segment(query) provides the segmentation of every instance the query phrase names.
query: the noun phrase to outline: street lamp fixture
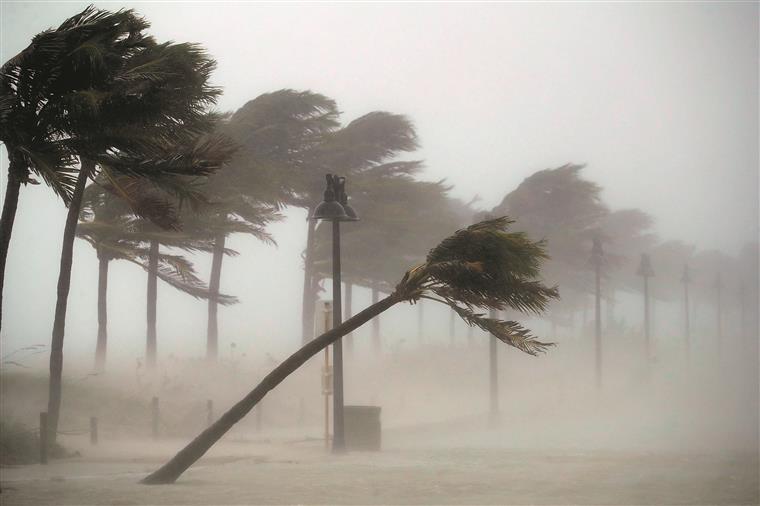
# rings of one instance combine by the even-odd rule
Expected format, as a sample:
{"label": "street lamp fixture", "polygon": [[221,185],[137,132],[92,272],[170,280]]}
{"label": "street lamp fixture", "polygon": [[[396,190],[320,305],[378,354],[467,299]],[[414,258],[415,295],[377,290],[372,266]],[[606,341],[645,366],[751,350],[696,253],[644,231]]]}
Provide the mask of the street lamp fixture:
{"label": "street lamp fixture", "polygon": [[[312,219],[332,222],[332,253],[333,309],[333,329],[342,324],[341,270],[340,259],[340,221],[358,221],[357,214],[348,203],[348,197],[345,191],[346,177],[327,174],[326,179],[327,185],[324,195],[324,200],[315,209]],[[336,454],[345,451],[344,417],[342,341],[338,340],[333,345],[333,444],[332,449]]]}

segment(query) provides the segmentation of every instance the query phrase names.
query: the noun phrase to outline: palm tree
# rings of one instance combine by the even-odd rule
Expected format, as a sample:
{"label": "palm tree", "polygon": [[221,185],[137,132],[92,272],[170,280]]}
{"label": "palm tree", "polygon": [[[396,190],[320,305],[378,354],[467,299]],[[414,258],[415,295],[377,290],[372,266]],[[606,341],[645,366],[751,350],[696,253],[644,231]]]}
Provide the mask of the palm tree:
{"label": "palm tree", "polygon": [[537,340],[529,330],[514,322],[485,317],[479,310],[502,310],[509,307],[524,312],[541,313],[550,299],[558,297],[557,289],[547,287],[539,279],[541,262],[546,258],[543,243],[531,242],[524,233],[507,231],[510,220],[502,217],[473,225],[450,236],[429,252],[424,263],[407,271],[390,295],[363,310],[340,325],[309,342],[270,372],[254,389],[165,464],[141,481],[147,484],[173,483],[181,474],[200,458],[235,424],[239,421],[270,391],[312,357],[353,330],[397,304],[403,302],[416,303],[423,298],[445,304],[455,311],[468,325],[476,326],[492,334],[503,342],[531,355],[536,355],[551,345]]}
{"label": "palm tree", "polygon": [[[249,142],[245,148],[226,165],[224,169],[211,176],[205,188],[205,193],[210,203],[203,212],[193,214],[186,224],[196,235],[207,236],[212,244],[212,266],[210,278],[210,289],[213,294],[219,294],[221,281],[222,261],[224,255],[226,238],[231,234],[238,233],[248,234],[265,243],[274,245],[275,241],[267,230],[269,223],[283,219],[278,212],[278,205],[283,196],[279,192],[287,192],[287,187],[269,188],[262,187],[261,174],[265,150],[271,155],[273,146],[262,142]],[[216,361],[218,354],[218,298],[210,297],[208,301],[207,358],[210,362]],[[265,164],[273,170],[281,162],[282,156],[272,156],[271,163]],[[234,132],[227,123],[220,128]],[[285,149],[289,156],[293,154],[291,149]]]}
{"label": "palm tree", "polygon": [[[322,142],[325,136],[337,128],[339,112],[334,101],[318,93],[285,89],[261,95],[247,103],[235,112],[223,126],[224,133],[230,136],[241,147],[229,166],[235,173],[237,191],[257,201],[277,206],[292,205],[307,207],[322,190],[324,171],[319,164],[319,157],[313,153],[314,148]],[[305,259],[304,312],[313,311],[311,266],[312,262],[311,256],[314,227],[314,222],[309,219],[307,227],[307,245]]]}
{"label": "palm tree", "polygon": [[105,97],[96,89],[111,69],[113,62],[153,42],[141,32],[149,25],[130,11],[112,13],[97,10],[90,6],[79,14],[68,19],[56,29],[43,32],[34,37],[30,45],[5,63],[0,70],[0,139],[6,146],[9,159],[8,177],[0,227],[0,314],[2,307],[2,292],[7,254],[17,207],[21,184],[39,184],[32,174],[42,178],[67,205],[75,193],[77,169],[77,158],[71,136],[73,109],[89,110]]}
{"label": "palm tree", "polygon": [[[50,136],[68,156],[76,156],[81,164],[74,180],[73,174],[67,179],[71,192],[64,232],[51,346],[49,402],[48,407],[49,441],[55,442],[61,399],[62,355],[66,312],[70,282],[73,243],[84,189],[88,179],[95,177],[98,169],[113,181],[118,172],[151,179],[155,185],[164,186],[167,190],[182,194],[188,186],[175,184],[175,176],[202,176],[214,172],[229,154],[229,147],[224,139],[207,137],[196,143],[198,136],[213,129],[217,117],[207,114],[207,108],[214,103],[220,91],[207,85],[215,63],[200,47],[190,44],[159,43],[142,32],[150,25],[131,11],[108,12],[89,7],[81,13],[67,20],[57,29],[60,51],[55,56],[61,60],[32,84],[43,87],[44,103],[39,110],[25,110],[39,122],[46,121],[55,132]],[[3,86],[3,135],[17,124],[27,125],[14,113],[24,99],[23,58],[14,59],[3,67],[11,77]],[[34,41],[29,48],[30,54],[41,49]],[[15,158],[19,149],[12,144],[10,151]]]}
{"label": "palm tree", "polygon": [[[547,240],[551,260],[547,264],[545,270],[546,279],[563,287],[563,306],[567,309],[581,307],[586,293],[593,293],[593,282],[589,274],[587,262],[593,236],[597,233],[609,210],[601,198],[601,186],[583,177],[582,172],[584,165],[567,164],[557,168],[541,170],[524,179],[517,188],[505,196],[502,202],[490,212],[495,215],[506,214],[517,217],[514,229],[526,232],[531,238]],[[552,306],[551,311],[559,309]]]}

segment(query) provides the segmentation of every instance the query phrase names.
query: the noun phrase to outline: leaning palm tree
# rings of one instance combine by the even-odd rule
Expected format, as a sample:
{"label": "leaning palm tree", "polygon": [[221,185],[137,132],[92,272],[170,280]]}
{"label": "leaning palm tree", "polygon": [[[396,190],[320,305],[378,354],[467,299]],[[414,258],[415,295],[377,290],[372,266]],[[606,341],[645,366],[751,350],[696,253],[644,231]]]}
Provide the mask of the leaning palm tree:
{"label": "leaning palm tree", "polygon": [[[149,36],[142,46],[123,51],[121,46],[132,34],[120,25],[95,40],[84,62],[73,61],[74,72],[89,72],[81,87],[50,101],[47,106],[59,110],[65,121],[67,143],[79,158],[80,164],[65,224],[51,344],[49,401],[48,405],[49,441],[55,441],[61,401],[61,382],[63,363],[63,346],[75,233],[83,193],[87,180],[96,176],[99,171],[112,180],[118,172],[148,179],[155,185],[164,185],[168,191],[183,193],[189,185],[175,184],[177,180],[205,176],[219,169],[232,151],[229,142],[218,136],[206,135],[214,129],[217,117],[207,111],[221,92],[207,83],[216,64],[200,47],[190,44],[157,43]],[[77,17],[74,23],[86,23],[110,13],[93,10]],[[140,31],[148,26],[140,19]]]}
{"label": "leaning palm tree", "polygon": [[370,306],[331,330],[309,342],[274,369],[251,391],[163,466],[141,481],[147,484],[159,484],[172,483],[187,469],[200,458],[235,424],[239,421],[270,391],[317,353],[368,321],[401,302],[415,303],[424,299],[446,304],[467,323],[490,333],[503,342],[531,355],[536,355],[552,344],[539,341],[529,330],[514,322],[485,317],[482,311],[510,308],[524,312],[541,313],[550,299],[558,297],[557,289],[544,286],[539,277],[541,264],[546,257],[543,243],[530,241],[524,233],[508,232],[509,218],[503,217],[474,224],[450,236],[429,252],[424,263],[407,271],[390,295]]}

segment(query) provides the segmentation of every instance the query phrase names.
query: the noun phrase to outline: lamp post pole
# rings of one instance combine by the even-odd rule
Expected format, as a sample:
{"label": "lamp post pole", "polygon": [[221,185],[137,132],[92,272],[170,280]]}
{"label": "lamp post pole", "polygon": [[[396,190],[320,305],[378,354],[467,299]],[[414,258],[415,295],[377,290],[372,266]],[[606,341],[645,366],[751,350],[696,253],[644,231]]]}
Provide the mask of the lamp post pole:
{"label": "lamp post pole", "polygon": [[690,360],[690,342],[691,338],[690,333],[689,290],[689,286],[691,279],[690,270],[688,264],[685,265],[683,274],[681,280],[684,286],[684,301],[685,329],[684,327],[685,335],[685,346],[688,363]]}
{"label": "lamp post pole", "polygon": [[[333,346],[334,381],[333,404],[333,425],[334,429],[333,444],[333,452],[341,452],[345,450],[343,406],[343,366],[342,339],[338,339]],[[334,220],[332,224],[332,286],[333,292],[333,328],[339,326],[342,322],[340,243],[340,221]]]}
{"label": "lamp post pole", "polygon": [[[327,185],[323,202],[318,205],[313,214],[312,219],[319,219],[332,222],[332,274],[333,296],[333,329],[342,323],[341,278],[340,221],[358,221],[357,215],[348,203],[348,198],[345,191],[345,177],[326,174]],[[338,339],[333,345],[333,442],[332,449],[335,454],[345,451],[344,421],[343,370],[342,340]]]}

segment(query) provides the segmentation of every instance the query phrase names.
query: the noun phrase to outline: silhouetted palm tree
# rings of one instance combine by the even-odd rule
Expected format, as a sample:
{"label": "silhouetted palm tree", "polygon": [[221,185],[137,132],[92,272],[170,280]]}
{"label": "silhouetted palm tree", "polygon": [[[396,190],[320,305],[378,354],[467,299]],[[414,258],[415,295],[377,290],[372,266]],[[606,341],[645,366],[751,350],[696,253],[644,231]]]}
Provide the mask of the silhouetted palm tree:
{"label": "silhouetted palm tree", "polygon": [[[207,84],[215,63],[200,47],[190,44],[159,43],[142,32],[150,25],[131,11],[109,12],[89,7],[56,29],[42,34],[20,55],[4,65],[2,89],[2,136],[10,140],[9,155],[14,161],[14,178],[24,182],[28,170],[36,170],[47,180],[50,172],[39,163],[24,163],[19,154],[24,152],[14,137],[7,134],[16,127],[41,126],[39,139],[52,140],[62,155],[56,158],[65,162],[76,156],[81,164],[75,176],[71,173],[54,179],[70,198],[64,233],[50,356],[49,441],[55,442],[61,399],[62,352],[75,231],[86,181],[100,171],[114,183],[118,172],[151,179],[155,185],[184,196],[188,185],[175,185],[175,176],[202,176],[216,171],[229,153],[229,145],[220,138],[197,138],[213,129],[217,117],[207,113],[207,108],[214,103],[220,92]],[[23,106],[29,85],[34,89],[31,96],[33,107]],[[55,63],[48,68],[35,63],[51,56]],[[0,235],[9,237],[8,218]],[[40,72],[26,70],[30,60]],[[55,41],[50,44],[39,43],[49,38]],[[16,206],[9,204],[10,215]]]}
{"label": "silhouetted palm tree", "polygon": [[550,299],[558,297],[557,289],[547,287],[539,279],[541,262],[546,257],[542,243],[531,242],[524,233],[508,232],[507,227],[511,222],[505,217],[474,224],[445,239],[429,253],[424,263],[407,271],[390,295],[360,312],[340,325],[309,342],[274,369],[256,387],[163,466],[145,478],[142,483],[151,484],[172,483],[188,468],[201,457],[235,424],[239,421],[270,391],[313,356],[348,333],[400,302],[414,303],[424,298],[448,305],[467,323],[490,333],[502,341],[534,356],[551,344],[538,341],[528,330],[515,322],[485,317],[480,311],[510,308],[524,312],[541,313]]}

